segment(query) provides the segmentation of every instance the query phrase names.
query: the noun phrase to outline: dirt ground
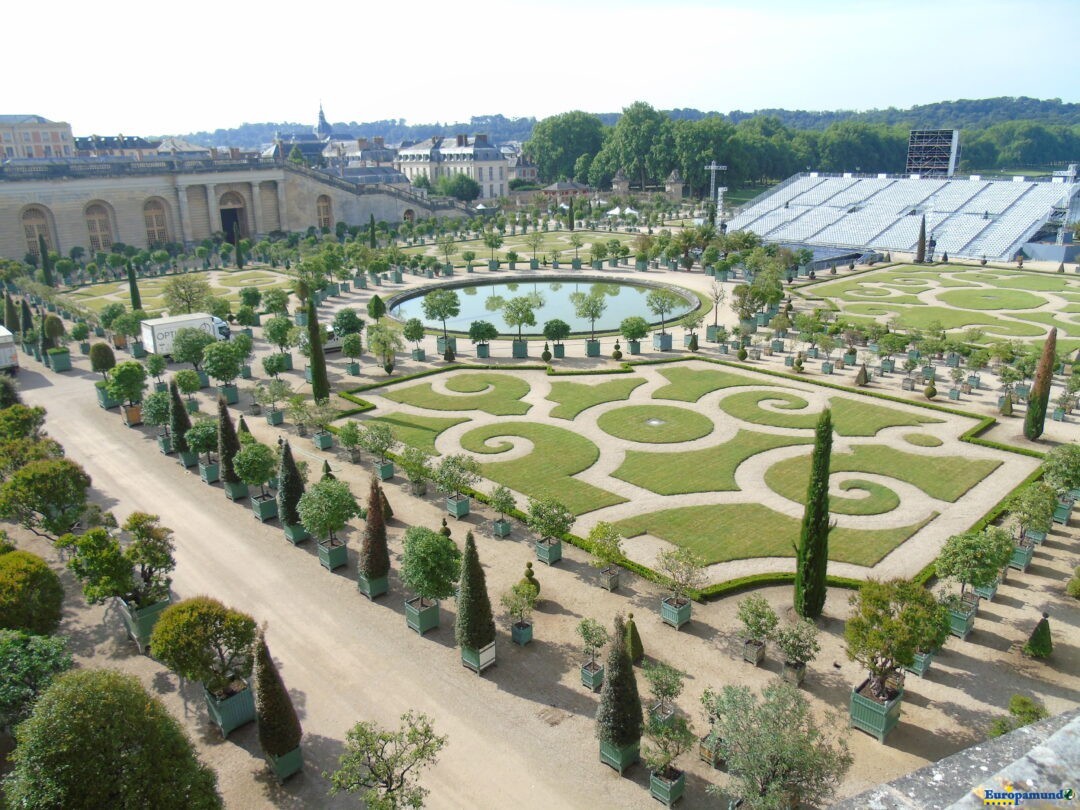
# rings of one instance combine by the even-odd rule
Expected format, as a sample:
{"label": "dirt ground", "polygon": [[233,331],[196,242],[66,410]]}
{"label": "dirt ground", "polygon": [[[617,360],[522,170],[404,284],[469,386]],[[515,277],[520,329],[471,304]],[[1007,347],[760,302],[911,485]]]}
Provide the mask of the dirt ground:
{"label": "dirt ground", "polygon": [[[266,772],[252,724],[223,741],[208,721],[198,685],[182,682],[127,641],[116,612],[85,604],[69,574],[62,574],[69,593],[61,631],[69,636],[80,664],[117,668],[137,675],[182,720],[206,761],[214,767],[229,808],[355,806],[350,796],[328,797],[324,772],[335,767],[347,729],[362,718],[393,726],[409,708],[432,715],[437,732],[450,738],[437,765],[425,774],[430,807],[652,808],[644,766],[631,768],[624,778],[599,763],[593,718],[598,698],[581,686],[577,670],[584,659],[573,627],[585,615],[608,624],[616,612],[633,612],[647,653],[686,672],[686,689],[677,704],[704,734],[699,698],[705,687],[739,683],[759,689],[778,676],[781,664],[773,649],[759,669],[741,661],[735,616],[738,596],[694,607],[694,620],[679,633],[661,623],[657,612],[662,594],[655,585],[626,576],[620,592],[602,590],[584,553],[565,546],[563,561],[552,569],[533,562],[543,589],[532,644],[521,649],[510,642],[508,617],[498,616],[498,664],[481,678],[463,667],[453,640],[454,605],[444,601],[441,627],[421,638],[405,627],[402,586],[396,577],[404,528],[415,523],[437,528],[444,511],[434,493],[422,499],[408,495],[400,475],[386,485],[396,515],[390,526],[393,571],[390,595],[373,603],[358,594],[355,581],[360,522],[348,530],[349,565],[331,574],[319,565],[312,543],[291,547],[276,524],[259,524],[246,503],[236,504],[157,451],[150,428],[127,429],[117,412],[98,408],[86,359],[75,356],[76,369],[59,376],[24,357],[19,381],[26,401],[48,407],[47,431],[93,476],[95,498],[122,520],[135,509],[158,514],[176,533],[175,599],[207,593],[251,614],[261,623],[304,725],[305,771],[281,788]],[[848,796],[975,743],[1015,692],[1035,695],[1054,713],[1073,706],[1080,691],[1080,604],[1063,596],[1065,582],[1078,562],[1077,529],[1056,527],[1025,574],[1012,573],[993,602],[984,605],[968,642],[951,639],[925,679],[908,676],[901,724],[885,744],[846,728],[847,698],[864,673],[844,655],[842,635],[848,592],[831,591],[822,623],[822,653],[810,669],[803,689],[823,718],[831,710],[856,759],[840,793]],[[475,532],[493,604],[535,558],[525,530],[517,525],[506,540],[492,537],[490,511],[478,505],[470,517],[449,521],[459,544],[468,528]],[[365,493],[371,460],[353,466],[335,451],[319,452],[306,440],[248,415],[249,426],[265,442],[287,432],[297,453],[318,469],[323,459],[358,493]],[[718,806],[705,792],[706,783],[725,783],[725,774],[710,770],[691,752],[678,763],[689,770],[684,808]],[[1056,650],[1048,662],[1027,661],[1018,650],[1043,611],[1049,611]],[[17,542],[61,565],[48,543],[15,530]],[[789,611],[790,587],[761,590],[778,611]],[[208,396],[201,393],[203,411],[212,409]],[[346,303],[363,307],[359,295]]]}

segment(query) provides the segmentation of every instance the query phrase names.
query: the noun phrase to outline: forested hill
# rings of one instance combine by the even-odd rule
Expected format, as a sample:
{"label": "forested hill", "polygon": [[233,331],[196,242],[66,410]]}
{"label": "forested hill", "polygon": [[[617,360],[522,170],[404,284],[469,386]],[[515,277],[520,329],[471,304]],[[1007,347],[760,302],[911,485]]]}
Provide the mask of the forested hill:
{"label": "forested hill", "polygon": [[[915,106],[905,110],[894,108],[864,111],[815,111],[764,109],[751,112],[733,111],[722,117],[734,123],[757,116],[768,116],[778,119],[784,126],[798,130],[823,130],[835,123],[846,121],[874,124],[901,125],[913,128],[946,128],[979,129],[1003,122],[1021,120],[1047,124],[1080,125],[1080,104],[1051,99],[998,97],[987,99],[947,101]],[[404,140],[416,141],[435,135],[487,133],[494,142],[528,141],[537,118],[508,118],[498,114],[472,117],[468,122],[449,123],[407,124],[403,118],[359,123],[354,121],[333,123],[333,130],[367,138],[380,136],[393,145]],[[235,146],[252,148],[271,142],[277,132],[287,133],[311,130],[313,123],[284,123],[247,123],[235,128],[192,133],[179,136],[195,143],[211,146]],[[693,109],[674,109],[666,112],[673,119],[693,121],[721,114]],[[619,113],[596,114],[603,124],[611,126],[619,119]]]}

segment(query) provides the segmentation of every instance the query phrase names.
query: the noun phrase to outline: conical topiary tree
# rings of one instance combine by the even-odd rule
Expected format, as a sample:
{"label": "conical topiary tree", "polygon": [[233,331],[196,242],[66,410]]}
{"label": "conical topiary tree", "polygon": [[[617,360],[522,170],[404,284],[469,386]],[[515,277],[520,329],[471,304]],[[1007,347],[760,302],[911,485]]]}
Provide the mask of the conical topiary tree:
{"label": "conical topiary tree", "polygon": [[315,304],[314,296],[309,296],[307,304],[309,350],[313,397],[316,402],[328,399],[330,394],[323,343],[322,327],[319,323]]}
{"label": "conical topiary tree", "polygon": [[[470,530],[466,535],[464,552],[461,562],[455,631],[456,642],[462,647],[462,660],[480,672],[481,668],[478,652],[495,641],[495,624],[484,572],[480,563],[473,535]],[[472,656],[471,663],[466,656]]]}
{"label": "conical topiary tree", "polygon": [[826,578],[828,557],[829,513],[829,474],[832,439],[831,410],[825,409],[818,421],[798,550],[794,595],[794,606],[797,613],[805,618],[816,619],[821,616],[826,596]]}
{"label": "conical topiary tree", "polygon": [[191,427],[191,422],[184,403],[181,398],[175,379],[171,379],[169,384],[170,398],[170,429],[173,439],[173,449],[179,453],[186,453],[190,452],[186,439],[186,433]]}
{"label": "conical topiary tree", "polygon": [[132,311],[137,311],[142,309],[141,304],[141,296],[138,288],[136,272],[130,260],[127,264],[127,278]]}
{"label": "conical topiary tree", "polygon": [[1023,649],[1025,655],[1035,658],[1046,658],[1050,656],[1053,650],[1053,645],[1048,620],[1048,613],[1044,612],[1040,620],[1035,627]]}
{"label": "conical topiary tree", "polygon": [[[298,509],[299,502],[305,491],[304,483],[291,452],[290,444],[286,439],[282,445],[279,464],[277,502],[279,519],[288,536],[291,527],[295,534],[301,526],[301,521]],[[298,535],[296,542],[304,537]]]}
{"label": "conical topiary tree", "polygon": [[925,262],[926,258],[926,220],[924,214],[921,219],[917,242],[916,251],[915,262],[920,264]]}
{"label": "conical topiary tree", "polygon": [[386,581],[390,566],[384,517],[381,507],[382,490],[377,477],[372,475],[368,496],[367,517],[358,563],[358,577],[360,590],[371,599],[387,591]]}
{"label": "conical topiary tree", "polygon": [[628,652],[633,663],[638,664],[644,660],[644,653],[642,641],[633,618],[633,613],[628,613],[626,624],[626,643]]}
{"label": "conical topiary tree", "polygon": [[324,459],[322,470],[322,475],[321,480],[336,480],[336,476],[334,476],[330,467],[328,460]]}
{"label": "conical topiary tree", "polygon": [[381,510],[384,520],[388,521],[393,518],[394,512],[384,491],[381,487],[379,489]]}
{"label": "conical topiary tree", "polygon": [[1030,391],[1024,426],[1024,435],[1033,442],[1042,436],[1056,359],[1056,348],[1057,328],[1053,326],[1048,335],[1035,374],[1035,378]]}
{"label": "conical topiary tree", "polygon": [[38,238],[39,253],[40,255],[43,280],[46,286],[53,287],[53,281],[51,264],[46,242],[44,235],[39,233]]}
{"label": "conical topiary tree", "polygon": [[259,630],[253,646],[253,676],[257,726],[260,743],[279,779],[283,780],[300,770],[302,760],[299,750],[302,730],[294,705],[268,649],[263,631]]}
{"label": "conical topiary tree", "polygon": [[239,488],[243,485],[233,466],[233,460],[240,449],[240,444],[224,397],[218,396],[218,451],[220,470],[220,478],[232,497],[236,498]]}
{"label": "conical topiary tree", "polygon": [[606,665],[606,676],[602,689],[596,717],[597,723],[596,734],[601,744],[601,759],[620,771],[637,761],[639,744],[643,728],[643,714],[632,661],[626,644],[626,629],[622,616],[618,614],[615,618],[611,647]]}

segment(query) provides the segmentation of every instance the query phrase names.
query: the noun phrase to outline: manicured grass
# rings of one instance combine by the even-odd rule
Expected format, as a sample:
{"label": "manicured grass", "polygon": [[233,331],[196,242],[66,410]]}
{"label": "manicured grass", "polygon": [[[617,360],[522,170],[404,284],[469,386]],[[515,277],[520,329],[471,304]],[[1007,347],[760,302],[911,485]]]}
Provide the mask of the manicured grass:
{"label": "manicured grass", "polygon": [[653,399],[664,399],[688,402],[695,402],[709,392],[728,387],[758,385],[758,381],[742,375],[720,370],[678,367],[660,370],[659,374],[669,380],[669,384],[658,388],[653,394]]}
{"label": "manicured grass", "polygon": [[506,452],[513,446],[509,441],[498,441],[503,437],[522,437],[533,444],[532,452],[515,460],[489,462],[482,465],[482,474],[487,478],[531,497],[555,497],[577,515],[604,507],[624,502],[624,498],[570,477],[594,465],[599,457],[599,449],[590,441],[569,430],[544,424],[511,421],[480,427],[466,433],[461,440],[463,448],[472,452],[488,454]]}
{"label": "manicured grass", "polygon": [[937,437],[929,434],[914,433],[904,434],[904,440],[910,444],[915,446],[926,447],[937,447],[942,445],[943,441]]}
{"label": "manicured grass", "polygon": [[[774,511],[760,504],[748,503],[683,507],[649,513],[620,521],[615,525],[626,537],[647,533],[693,551],[710,564],[733,560],[763,557],[793,557],[800,530],[800,521]],[[935,513],[924,521],[906,527],[882,530],[857,530],[836,528],[829,534],[829,556],[831,560],[865,566],[873,565],[936,517]]]}
{"label": "manicured grass", "polygon": [[[884,445],[857,445],[848,453],[833,453],[830,465],[831,472],[858,472],[878,474],[907,482],[919,488],[931,497],[950,502],[954,502],[1001,465],[1000,461],[967,458],[956,456],[927,456],[908,452]],[[768,473],[774,476],[774,480],[808,481],[810,457],[806,455],[782,461],[772,467]]]}
{"label": "manicured grass", "polygon": [[467,417],[433,417],[399,413],[386,416],[375,417],[367,421],[381,422],[389,425],[395,438],[404,444],[416,447],[432,455],[439,455],[435,448],[435,441],[438,435],[457,424],[469,421]]}
{"label": "manicured grass", "polygon": [[435,392],[430,382],[407,387],[388,389],[383,396],[396,402],[439,411],[457,411],[480,410],[496,416],[519,415],[527,413],[532,405],[521,400],[530,390],[529,384],[523,380],[509,374],[495,373],[464,373],[445,377],[445,385],[448,390],[462,394],[461,396],[449,395]]}
{"label": "manicured grass", "polygon": [[[857,479],[851,479],[841,483],[840,489],[847,491],[852,489],[863,490],[869,496],[849,498],[834,495],[830,497],[830,512],[845,515],[874,515],[887,513],[897,508],[901,502],[898,495],[887,487],[878,483]],[[805,496],[808,482],[809,466],[805,464],[795,464],[781,461],[766,472],[765,481],[769,488],[784,497],[801,504],[805,504]]]}
{"label": "manicured grass", "polygon": [[783,436],[740,430],[732,439],[719,445],[694,451],[661,453],[644,451],[628,451],[622,465],[612,473],[614,477],[662,495],[737,490],[734,475],[738,466],[753,455],[780,447],[812,443],[812,436],[802,437]]}
{"label": "manicured grass", "polygon": [[551,383],[551,389],[547,399],[560,404],[550,410],[550,417],[572,420],[580,413],[599,404],[615,401],[625,401],[638,386],[644,384],[645,380],[640,378],[622,378],[605,382],[585,383],[559,381]]}
{"label": "manicured grass", "polygon": [[596,423],[599,428],[610,435],[629,441],[648,443],[678,443],[690,441],[706,436],[714,430],[714,424],[712,420],[689,409],[658,405],[632,405],[611,410],[601,415]]}
{"label": "manicured grass", "polygon": [[[760,403],[767,401],[782,409],[795,411],[808,408],[808,401],[792,393],[757,389],[750,391],[734,393],[720,400],[719,407],[733,417],[752,423],[777,427],[811,429],[816,426],[821,412],[805,413],[781,413],[761,408]],[[840,436],[873,436],[883,429],[896,426],[915,426],[927,423],[940,423],[940,419],[845,397],[832,397],[829,402],[833,413],[834,429]]]}
{"label": "manicured grass", "polygon": [[941,302],[960,309],[975,310],[1018,310],[1033,309],[1044,305],[1048,302],[1045,298],[1020,290],[1011,290],[988,288],[957,289],[941,292],[936,297]]}
{"label": "manicured grass", "polygon": [[1017,314],[1016,318],[1026,321],[1043,324],[1048,327],[1057,326],[1060,333],[1064,333],[1072,337],[1080,337],[1080,326],[1073,322],[1072,318],[1064,318],[1056,313],[1043,312],[1041,313],[1035,313]]}

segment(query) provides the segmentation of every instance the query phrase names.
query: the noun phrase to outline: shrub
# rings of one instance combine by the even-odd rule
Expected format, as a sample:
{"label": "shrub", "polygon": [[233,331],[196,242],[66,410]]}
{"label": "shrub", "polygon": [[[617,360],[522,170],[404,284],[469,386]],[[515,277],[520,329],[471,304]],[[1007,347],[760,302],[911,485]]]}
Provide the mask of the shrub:
{"label": "shrub", "polygon": [[1052,654],[1053,647],[1048,620],[1048,614],[1044,612],[1040,620],[1035,627],[1023,649],[1024,654],[1033,658],[1047,658]]}
{"label": "shrub", "polygon": [[1080,577],[1075,576],[1069,580],[1066,586],[1066,594],[1075,599],[1080,599]]}
{"label": "shrub", "polygon": [[63,597],[63,589],[58,576],[42,558],[27,551],[14,551],[0,556],[0,628],[24,631],[40,635],[49,635],[55,631],[60,622]]}
{"label": "shrub", "polygon": [[741,601],[738,606],[737,617],[742,624],[746,640],[764,642],[773,637],[778,623],[776,614],[765,598],[759,594],[752,594]]}
{"label": "shrub", "polygon": [[995,718],[988,731],[988,737],[995,738],[1001,736],[1016,729],[1044,719],[1050,716],[1044,705],[1035,699],[1019,694],[1013,694],[1010,699],[1008,708],[1010,717]]}
{"label": "shrub", "polygon": [[929,401],[935,398],[937,394],[937,390],[934,384],[930,382],[924,389],[924,395]]}
{"label": "shrub", "polygon": [[6,729],[23,720],[28,716],[40,693],[45,690],[55,677],[72,666],[72,659],[67,647],[67,639],[62,636],[48,636],[34,635],[14,630],[0,630],[0,672],[4,673],[0,681],[0,729]]}

